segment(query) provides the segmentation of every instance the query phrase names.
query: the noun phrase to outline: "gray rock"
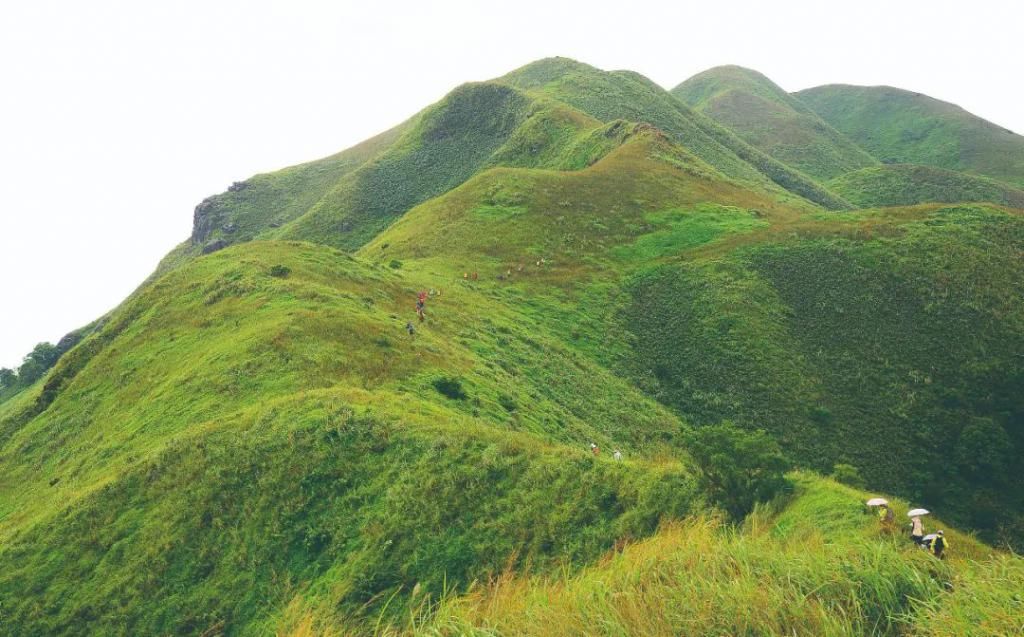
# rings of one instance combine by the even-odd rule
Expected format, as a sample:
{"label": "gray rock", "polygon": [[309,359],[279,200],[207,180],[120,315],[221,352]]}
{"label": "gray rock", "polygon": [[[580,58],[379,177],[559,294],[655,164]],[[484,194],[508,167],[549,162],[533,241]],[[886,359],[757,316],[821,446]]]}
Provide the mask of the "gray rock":
{"label": "gray rock", "polygon": [[208,254],[220,250],[224,248],[228,245],[226,241],[222,239],[217,239],[203,246],[202,250],[202,254]]}

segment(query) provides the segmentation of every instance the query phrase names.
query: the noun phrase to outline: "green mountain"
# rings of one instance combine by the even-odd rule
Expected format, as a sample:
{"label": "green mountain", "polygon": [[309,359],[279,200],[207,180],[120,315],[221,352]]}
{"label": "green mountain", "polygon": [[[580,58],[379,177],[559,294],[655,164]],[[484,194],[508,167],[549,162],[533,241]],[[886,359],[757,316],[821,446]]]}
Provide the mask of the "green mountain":
{"label": "green mountain", "polygon": [[866,168],[839,176],[827,183],[829,188],[860,207],[912,205],[917,203],[936,202],[986,201],[1024,210],[1024,191],[1007,186],[994,180],[969,174],[927,166],[908,164],[892,164]]}
{"label": "green mountain", "polygon": [[[40,380],[0,404],[0,635],[675,634],[1006,634],[1018,623],[1024,561],[998,547],[1024,545],[1024,496],[1014,486],[1024,458],[1024,308],[1024,212],[992,203],[944,203],[839,212],[821,202],[845,200],[634,73],[602,71],[558,57],[537,62],[491,82],[464,85],[399,127],[333,157],[249,179],[199,205],[194,232],[136,292],[63,354]],[[861,503],[870,494],[822,478],[823,473],[890,494],[900,518],[910,505],[933,508],[952,543],[948,560],[939,561],[878,524]]]}
{"label": "green mountain", "polygon": [[957,106],[917,93],[890,87],[864,87],[844,85],[828,85],[800,91],[793,94],[832,126],[883,162],[920,164],[991,177],[1018,188],[1024,188],[1024,137],[972,114]]}
{"label": "green mountain", "polygon": [[738,66],[720,66],[697,74],[672,89],[671,93],[688,105],[734,131],[748,143],[776,159],[816,179],[827,180],[845,173],[879,164],[877,160],[823,121],[808,107],[758,72]]}

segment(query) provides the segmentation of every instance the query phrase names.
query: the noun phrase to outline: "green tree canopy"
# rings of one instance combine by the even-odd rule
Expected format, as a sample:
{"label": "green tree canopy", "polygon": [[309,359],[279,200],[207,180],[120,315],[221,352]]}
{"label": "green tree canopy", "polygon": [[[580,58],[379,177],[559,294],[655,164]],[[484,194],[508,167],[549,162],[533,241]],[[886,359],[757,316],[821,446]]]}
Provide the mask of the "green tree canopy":
{"label": "green tree canopy", "polygon": [[703,488],[715,503],[722,507],[733,519],[739,519],[751,511],[755,503],[767,501],[789,487],[784,474],[789,465],[777,442],[763,430],[747,431],[727,423],[697,428],[686,436],[689,451],[699,471],[699,480]]}

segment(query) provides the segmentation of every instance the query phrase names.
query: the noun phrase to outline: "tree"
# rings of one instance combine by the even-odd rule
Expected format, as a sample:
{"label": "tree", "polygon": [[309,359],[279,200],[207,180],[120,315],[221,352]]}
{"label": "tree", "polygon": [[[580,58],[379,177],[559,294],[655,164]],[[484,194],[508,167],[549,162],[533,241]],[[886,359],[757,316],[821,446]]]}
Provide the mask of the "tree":
{"label": "tree", "polygon": [[56,346],[48,342],[44,342],[36,345],[34,349],[25,357],[21,366],[19,367],[18,376],[22,384],[29,385],[33,383],[44,375],[56,362],[60,355],[60,353]]}
{"label": "tree", "polygon": [[9,368],[0,368],[0,389],[13,387],[18,381],[17,375],[15,371]]}
{"label": "tree", "polygon": [[1008,472],[1014,452],[1013,443],[1003,427],[989,418],[972,418],[960,432],[956,447],[957,462],[962,473],[983,484],[999,484],[1008,477]]}
{"label": "tree", "polygon": [[857,488],[866,488],[866,482],[856,467],[850,464],[844,463],[836,463],[833,468],[832,479],[846,485]]}
{"label": "tree", "polygon": [[747,431],[728,423],[696,428],[686,436],[689,452],[696,465],[700,485],[711,500],[723,508],[733,519],[738,520],[751,511],[755,503],[767,501],[788,488],[789,484],[784,475],[789,466],[777,442],[763,430]]}

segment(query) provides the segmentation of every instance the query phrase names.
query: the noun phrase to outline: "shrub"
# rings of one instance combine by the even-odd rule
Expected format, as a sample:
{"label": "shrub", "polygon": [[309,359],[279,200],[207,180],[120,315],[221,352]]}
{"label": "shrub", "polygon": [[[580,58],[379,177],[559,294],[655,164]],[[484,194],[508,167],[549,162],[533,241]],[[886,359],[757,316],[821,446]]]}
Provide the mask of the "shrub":
{"label": "shrub", "polygon": [[465,400],[468,396],[461,384],[459,379],[452,377],[441,377],[433,380],[433,386],[438,392],[447,397],[456,400]]}
{"label": "shrub", "polygon": [[728,423],[697,428],[685,435],[689,452],[697,467],[699,484],[711,500],[723,508],[733,519],[738,520],[751,511],[756,503],[768,501],[788,488],[789,484],[784,475],[789,466],[777,442],[764,430],[746,431]]}
{"label": "shrub", "polygon": [[502,393],[498,397],[498,403],[506,410],[510,412],[514,412],[517,408],[517,404],[515,400],[510,395]]}
{"label": "shrub", "polygon": [[857,488],[865,488],[866,482],[856,467],[852,465],[844,463],[838,463],[834,465],[831,477],[836,481],[849,486]]}
{"label": "shrub", "polygon": [[286,266],[278,264],[271,267],[270,270],[270,275],[274,277],[281,278],[287,277],[290,273],[290,269]]}
{"label": "shrub", "polygon": [[394,259],[389,262],[389,267],[393,269],[401,269],[403,265],[403,264],[400,260]]}

